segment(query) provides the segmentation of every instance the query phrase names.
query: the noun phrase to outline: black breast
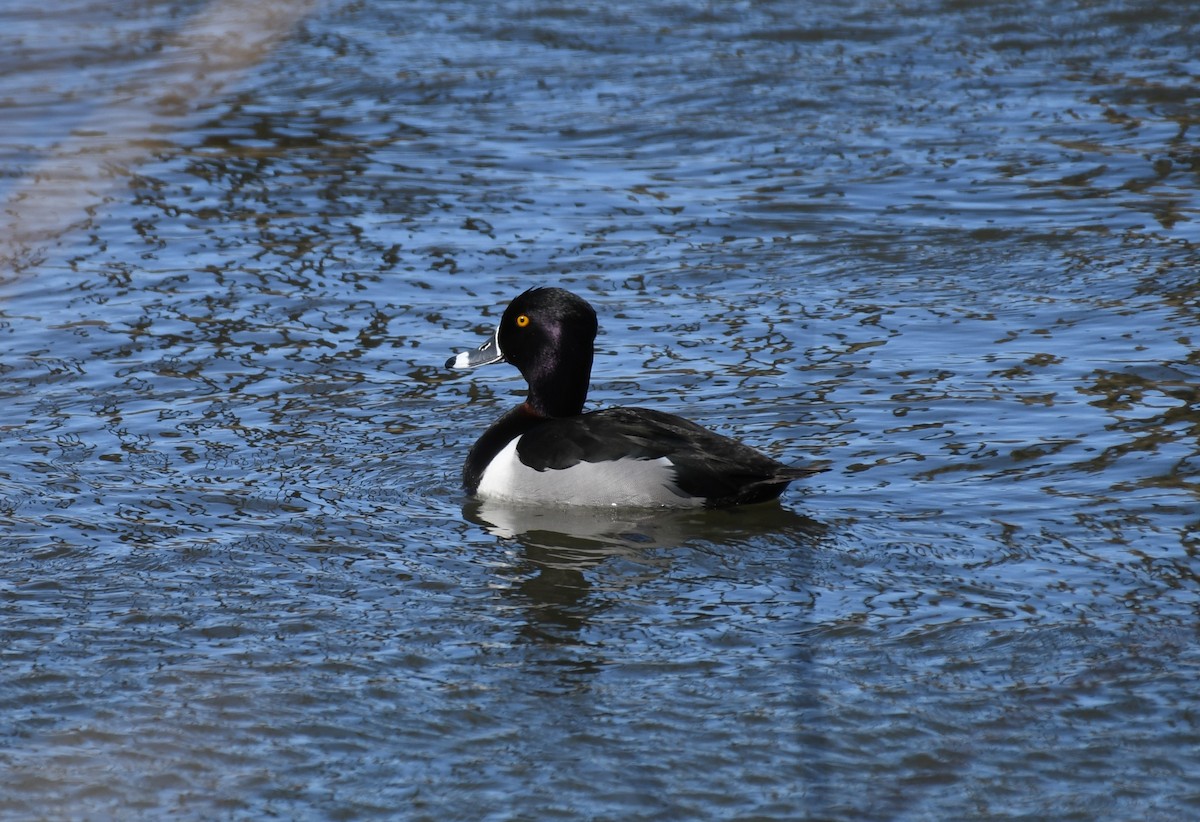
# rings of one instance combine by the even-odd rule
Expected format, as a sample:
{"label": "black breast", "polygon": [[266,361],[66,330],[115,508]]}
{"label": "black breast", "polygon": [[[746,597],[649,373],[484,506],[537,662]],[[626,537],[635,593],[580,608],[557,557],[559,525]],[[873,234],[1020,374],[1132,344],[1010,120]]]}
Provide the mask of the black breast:
{"label": "black breast", "polygon": [[510,411],[488,428],[471,449],[463,468],[463,486],[470,495],[475,493],[486,468],[501,450],[512,440],[550,421],[545,418],[532,412],[527,405],[523,404]]}

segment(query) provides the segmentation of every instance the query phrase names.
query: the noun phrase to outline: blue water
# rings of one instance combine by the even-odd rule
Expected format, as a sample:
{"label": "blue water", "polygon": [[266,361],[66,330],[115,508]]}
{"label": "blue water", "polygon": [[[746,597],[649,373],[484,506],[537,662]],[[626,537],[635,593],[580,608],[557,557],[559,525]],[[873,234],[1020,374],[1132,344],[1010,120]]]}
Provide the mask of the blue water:
{"label": "blue water", "polygon": [[[76,2],[0,9],[0,396],[0,761],[0,818],[365,819],[1185,819],[1200,814],[1196,617],[1200,608],[1200,416],[1197,96],[1199,12],[1188,2],[594,4],[367,2]],[[682,414],[790,462],[827,461],[830,470],[790,488],[779,506],[697,513],[522,511],[471,502],[457,485],[462,461],[478,433],[521,397],[522,381],[505,365],[461,375],[441,364],[488,333],[510,298],[532,284],[564,285],[591,300],[602,319],[590,405],[641,404]]]}

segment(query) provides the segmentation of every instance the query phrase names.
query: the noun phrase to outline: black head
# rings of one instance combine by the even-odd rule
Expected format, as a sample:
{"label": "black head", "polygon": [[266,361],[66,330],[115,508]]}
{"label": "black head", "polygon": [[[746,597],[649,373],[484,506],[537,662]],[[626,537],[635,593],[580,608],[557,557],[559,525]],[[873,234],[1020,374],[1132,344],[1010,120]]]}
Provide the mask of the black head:
{"label": "black head", "polygon": [[528,402],[535,412],[549,416],[571,416],[581,412],[587,393],[598,325],[595,311],[586,301],[571,292],[558,288],[534,288],[523,293],[513,300],[505,310],[496,333],[496,340],[505,360],[517,367],[530,385]]}
{"label": "black head", "polygon": [[557,288],[534,288],[523,293],[510,303],[493,335],[476,349],[460,352],[446,362],[448,368],[467,369],[502,361],[510,362],[519,369],[529,385],[528,407],[537,415],[559,417],[580,414],[587,394],[597,326],[596,314],[587,302],[568,291]]}

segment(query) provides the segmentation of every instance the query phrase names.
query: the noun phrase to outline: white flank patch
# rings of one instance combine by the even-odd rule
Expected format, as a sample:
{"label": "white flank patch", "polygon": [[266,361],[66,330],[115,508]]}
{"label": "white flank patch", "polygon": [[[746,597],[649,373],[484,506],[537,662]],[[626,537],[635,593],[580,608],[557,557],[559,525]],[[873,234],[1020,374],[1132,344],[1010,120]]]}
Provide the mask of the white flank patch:
{"label": "white flank patch", "polygon": [[567,469],[537,471],[520,462],[516,454],[517,438],[505,446],[484,471],[476,493],[482,498],[525,503],[608,507],[667,507],[684,508],[702,506],[702,500],[680,495],[674,491],[674,470],[666,457],[653,460],[625,459],[595,463],[581,462]]}

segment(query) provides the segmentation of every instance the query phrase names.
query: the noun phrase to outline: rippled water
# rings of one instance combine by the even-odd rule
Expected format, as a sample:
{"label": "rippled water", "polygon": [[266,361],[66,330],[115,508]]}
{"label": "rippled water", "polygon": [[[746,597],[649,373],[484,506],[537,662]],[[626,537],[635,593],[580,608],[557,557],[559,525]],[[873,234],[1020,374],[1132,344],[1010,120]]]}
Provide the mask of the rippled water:
{"label": "rippled water", "polygon": [[[811,819],[1180,819],[1200,814],[1197,619],[1200,608],[1200,364],[1198,10],[1188,2],[607,3],[71,2],[0,9],[1,384],[0,467],[0,815],[13,818]],[[464,500],[457,483],[462,459],[479,431],[520,397],[521,381],[503,366],[461,377],[440,368],[446,357],[486,333],[509,298],[530,284],[560,284],[586,295],[602,316],[592,404],[640,403],[684,414],[792,462],[828,460],[830,470],[789,490],[780,507],[646,516],[501,510]]]}

